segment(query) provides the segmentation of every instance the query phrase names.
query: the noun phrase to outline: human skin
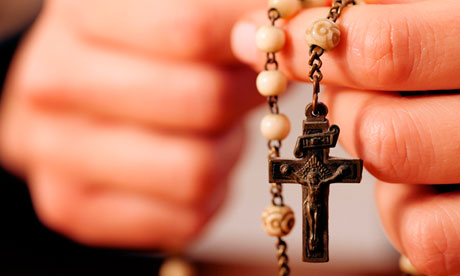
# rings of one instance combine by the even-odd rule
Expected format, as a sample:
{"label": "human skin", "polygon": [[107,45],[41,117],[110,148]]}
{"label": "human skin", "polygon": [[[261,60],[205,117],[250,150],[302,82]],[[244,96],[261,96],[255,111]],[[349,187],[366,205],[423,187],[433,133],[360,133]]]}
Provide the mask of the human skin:
{"label": "human skin", "polygon": [[[376,199],[383,225],[389,237],[397,249],[408,257],[421,272],[427,275],[460,275],[460,193],[456,184],[460,182],[460,131],[460,95],[447,91],[426,96],[403,97],[396,91],[437,90],[454,90],[460,88],[460,57],[459,53],[460,20],[456,11],[460,8],[460,2],[456,0],[401,1],[372,1],[372,5],[362,5],[346,8],[338,22],[342,31],[341,42],[337,48],[323,55],[323,83],[329,86],[322,92],[323,100],[329,107],[331,121],[341,126],[341,144],[353,155],[362,158],[367,169],[379,179],[376,189]],[[281,24],[287,35],[287,44],[279,56],[282,70],[293,79],[307,82],[307,65],[308,47],[304,39],[306,27],[315,19],[325,17],[328,8],[315,8],[302,11],[294,18]],[[249,39],[255,35],[257,27],[267,23],[265,9],[245,16],[235,27],[232,35],[234,52],[240,59],[258,70],[262,68],[264,56],[256,50],[255,43]]]}
{"label": "human skin", "polygon": [[241,14],[263,5],[261,1],[170,0],[166,1],[136,0],[125,1],[95,0],[72,1],[50,0],[45,3],[43,12],[19,49],[12,66],[2,100],[0,128],[0,153],[2,165],[25,178],[30,189],[35,210],[43,223],[52,229],[78,242],[94,246],[180,250],[197,236],[222,203],[225,195],[227,175],[236,161],[242,147],[244,133],[240,120],[246,111],[261,101],[255,90],[255,73],[233,57],[230,45],[230,29]]}

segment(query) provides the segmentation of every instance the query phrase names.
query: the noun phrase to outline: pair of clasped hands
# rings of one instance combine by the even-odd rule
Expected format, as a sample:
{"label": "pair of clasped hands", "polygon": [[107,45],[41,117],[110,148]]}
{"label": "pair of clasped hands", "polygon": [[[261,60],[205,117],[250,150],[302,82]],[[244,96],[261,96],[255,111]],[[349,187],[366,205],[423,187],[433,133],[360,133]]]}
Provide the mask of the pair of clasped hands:
{"label": "pair of clasped hands", "polygon": [[[251,67],[261,71],[266,56],[255,49],[255,34],[258,27],[268,23],[265,0],[209,0],[127,1],[93,0],[71,1],[49,0],[37,22],[22,44],[12,66],[2,100],[0,148],[2,165],[27,179],[37,214],[46,226],[83,244],[114,247],[175,249],[183,246],[196,237],[222,203],[226,194],[226,177],[237,160],[244,141],[244,130],[240,122],[247,111],[265,100],[255,90],[256,73]],[[397,91],[449,90],[460,89],[460,0],[375,0],[370,3],[347,8],[338,21],[343,35],[339,47],[323,56],[324,84],[329,85],[322,93],[322,101],[329,105],[331,122],[341,126],[341,144],[354,156],[362,158],[367,169],[379,180],[376,190],[376,200],[386,232],[397,249],[408,257],[421,272],[430,275],[460,275],[460,195],[455,184],[460,182],[460,96],[453,93],[403,97]],[[279,55],[280,68],[292,79],[306,82],[308,47],[304,39],[306,29],[313,20],[327,16],[328,7],[304,9],[292,19],[280,23],[287,35],[287,45]]]}

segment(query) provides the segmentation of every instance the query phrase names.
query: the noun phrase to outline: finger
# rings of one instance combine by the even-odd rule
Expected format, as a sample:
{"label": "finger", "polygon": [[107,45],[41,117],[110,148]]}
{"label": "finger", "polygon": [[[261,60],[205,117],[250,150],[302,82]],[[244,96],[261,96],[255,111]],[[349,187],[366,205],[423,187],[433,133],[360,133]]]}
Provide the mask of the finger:
{"label": "finger", "polygon": [[460,137],[460,133],[456,131],[460,126],[456,111],[460,106],[460,95],[454,94],[404,97],[391,93],[359,91],[348,89],[332,88],[324,92],[324,102],[328,105],[330,112],[329,119],[341,127],[341,143],[353,154],[361,157],[367,169],[378,178],[388,182],[421,184],[458,183],[460,179],[459,175],[460,165],[457,161]]}
{"label": "finger", "polygon": [[[459,47],[456,38],[460,36],[460,26],[456,14],[451,12],[452,8],[459,6],[459,2],[454,0],[444,1],[425,1],[409,4],[381,5],[359,5],[346,8],[338,22],[341,29],[341,42],[338,47],[322,56],[324,63],[322,69],[325,83],[349,86],[355,88],[378,90],[416,90],[455,89],[460,87],[460,80],[457,76],[457,71],[460,65],[460,59],[457,54]],[[284,28],[287,34],[286,46],[280,53],[280,63],[285,71],[296,79],[306,81],[308,68],[306,60],[309,50],[304,38],[306,29],[316,18],[324,18],[327,14],[327,7],[303,10],[299,15],[285,24]],[[266,13],[261,11],[248,17],[235,26],[233,33],[233,48],[235,53],[241,60],[260,68],[265,60],[262,53],[257,53],[254,39],[257,26],[267,24]],[[445,26],[452,26],[447,31]]]}
{"label": "finger", "polygon": [[431,0],[365,0],[364,2],[368,4],[403,4],[419,2],[426,1],[433,1]]}
{"label": "finger", "polygon": [[[249,109],[261,101],[261,97],[255,92],[255,74],[251,69],[241,67],[229,68],[222,68],[204,64],[190,64],[161,61],[150,62],[142,58],[75,44],[73,40],[66,36],[62,36],[61,45],[48,46],[48,37],[45,33],[30,51],[26,51],[20,56],[14,71],[15,80],[9,81],[17,86],[7,89],[17,91],[34,104],[53,106],[70,111],[74,110],[114,119],[129,120],[166,128],[216,132],[226,128]],[[69,56],[68,51],[73,51],[75,55]],[[69,75],[69,70],[79,73]]]}
{"label": "finger", "polygon": [[134,126],[118,125],[105,121],[96,122],[91,120],[55,116],[48,118],[37,118],[29,137],[29,146],[24,151],[29,168],[43,164],[80,176],[85,181],[99,187],[103,187],[160,198],[186,206],[195,206],[208,199],[224,182],[240,153],[243,136],[241,126],[236,126],[223,135],[214,137],[159,133],[152,130],[145,130]]}
{"label": "finger", "polygon": [[[17,91],[34,104],[57,107],[64,110],[75,110],[119,120],[127,120],[167,128],[216,132],[226,128],[249,109],[261,101],[261,97],[255,92],[255,73],[248,68],[237,67],[233,68],[225,68],[204,64],[178,63],[162,61],[152,62],[140,57],[126,55],[103,49],[74,44],[74,40],[64,35],[58,45],[49,48],[48,35],[44,34],[30,51],[25,52],[20,56],[14,71],[16,79],[10,82],[18,85],[7,90]],[[68,56],[69,51],[73,51],[74,55]],[[69,75],[70,71],[79,73]]]}
{"label": "finger", "polygon": [[460,260],[459,252],[460,244],[458,237],[460,230],[460,194],[458,185],[432,186],[378,183],[376,190],[377,203],[384,228],[393,243],[403,254],[407,256],[416,268],[425,275],[458,275],[460,271],[458,264]]}
{"label": "finger", "polygon": [[108,247],[127,248],[179,249],[188,243],[199,234],[208,220],[221,204],[224,194],[223,192],[214,194],[212,200],[204,201],[199,208],[184,208],[160,198],[154,198],[112,190],[96,189],[87,183],[83,183],[74,176],[56,171],[50,168],[40,167],[32,173],[28,182],[36,211],[42,222],[54,230],[76,241],[87,245]]}
{"label": "finger", "polygon": [[145,55],[150,56],[154,55],[166,57],[215,60],[234,60],[230,49],[229,36],[233,24],[244,12],[265,6],[266,0],[248,1],[244,0],[230,1],[213,1],[209,0],[193,1],[182,0],[168,1],[160,1],[138,0],[115,3],[109,0],[87,0],[78,2],[68,1],[50,1],[45,13],[51,15],[50,19],[57,24],[65,24],[76,31],[79,36],[91,43],[119,47]]}

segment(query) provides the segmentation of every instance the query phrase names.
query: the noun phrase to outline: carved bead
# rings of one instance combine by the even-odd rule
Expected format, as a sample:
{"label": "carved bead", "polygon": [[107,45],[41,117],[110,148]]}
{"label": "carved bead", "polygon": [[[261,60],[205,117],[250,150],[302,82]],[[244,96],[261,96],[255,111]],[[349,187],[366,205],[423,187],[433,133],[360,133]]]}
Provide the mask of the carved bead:
{"label": "carved bead", "polygon": [[301,1],[299,0],[269,0],[269,8],[274,8],[278,10],[282,18],[288,18],[292,16],[296,13],[301,9]]}
{"label": "carved bead", "polygon": [[259,29],[256,34],[256,44],[258,49],[264,52],[268,53],[272,53],[280,51],[284,47],[285,43],[285,35],[283,30],[275,26],[268,25],[260,28]]}
{"label": "carved bead", "polygon": [[261,126],[261,131],[264,137],[268,140],[281,140],[285,139],[288,135],[290,131],[290,123],[288,118],[283,114],[268,114],[262,119]]}
{"label": "carved bead", "polygon": [[256,82],[257,88],[260,94],[264,96],[274,96],[282,94],[286,90],[287,86],[287,79],[284,74],[277,70],[273,70],[269,71],[262,71],[258,76]]}
{"label": "carved bead", "polygon": [[414,276],[423,276],[423,274],[422,274],[416,270],[414,266],[413,266],[408,258],[403,255],[400,258],[399,263],[400,269],[403,273]]}
{"label": "carved bead", "polygon": [[270,205],[265,208],[262,214],[263,229],[268,235],[276,237],[281,237],[286,235],[290,233],[293,228],[295,223],[295,219],[294,214],[291,208],[287,206],[278,206]]}
{"label": "carved bead", "polygon": [[340,40],[340,30],[337,24],[327,19],[318,19],[312,23],[306,32],[306,40],[309,45],[315,45],[319,46],[325,50],[331,50],[339,44]]}

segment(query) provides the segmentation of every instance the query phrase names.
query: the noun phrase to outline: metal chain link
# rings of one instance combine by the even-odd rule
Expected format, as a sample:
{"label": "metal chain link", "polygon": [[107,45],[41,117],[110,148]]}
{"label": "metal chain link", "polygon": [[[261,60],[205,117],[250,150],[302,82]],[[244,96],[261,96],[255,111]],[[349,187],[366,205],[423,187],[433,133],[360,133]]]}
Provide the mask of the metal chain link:
{"label": "metal chain link", "polygon": [[[279,276],[288,276],[290,273],[290,269],[288,264],[287,245],[285,241],[279,236],[276,246],[277,250],[278,250],[277,255],[278,262]],[[271,187],[270,192],[272,196],[272,204],[276,206],[284,206],[284,200],[282,194],[282,185],[277,183],[273,183]],[[276,152],[275,155],[278,154],[279,156],[279,152]],[[277,151],[274,148],[273,151]]]}
{"label": "metal chain link", "polygon": [[334,0],[328,14],[327,19],[329,19],[333,21],[335,23],[341,14],[344,8],[350,4],[356,5],[354,4],[356,4],[355,0]]}
{"label": "metal chain link", "polygon": [[273,183],[270,189],[270,192],[272,196],[272,204],[275,206],[284,206],[284,200],[282,194],[282,185],[277,183]]}
{"label": "metal chain link", "polygon": [[[319,46],[313,44],[310,48],[310,54],[308,62],[309,68],[308,73],[308,77],[313,84],[313,88],[312,109],[313,115],[317,115],[317,107],[319,102],[320,84],[321,80],[323,79],[323,75],[321,71],[322,64],[321,57],[324,54],[325,50]],[[355,5],[356,4],[355,0],[334,0],[328,14],[327,19],[336,22],[342,13],[343,9],[347,6],[351,4]]]}
{"label": "metal chain link", "polygon": [[281,238],[278,238],[278,240],[276,246],[278,250],[277,255],[278,259],[279,275],[280,276],[288,276],[290,273],[290,269],[288,263],[287,249],[287,245],[285,241]]}
{"label": "metal chain link", "polygon": [[271,113],[274,114],[279,114],[278,97],[279,96],[269,96],[268,95],[267,100],[269,107]]}

